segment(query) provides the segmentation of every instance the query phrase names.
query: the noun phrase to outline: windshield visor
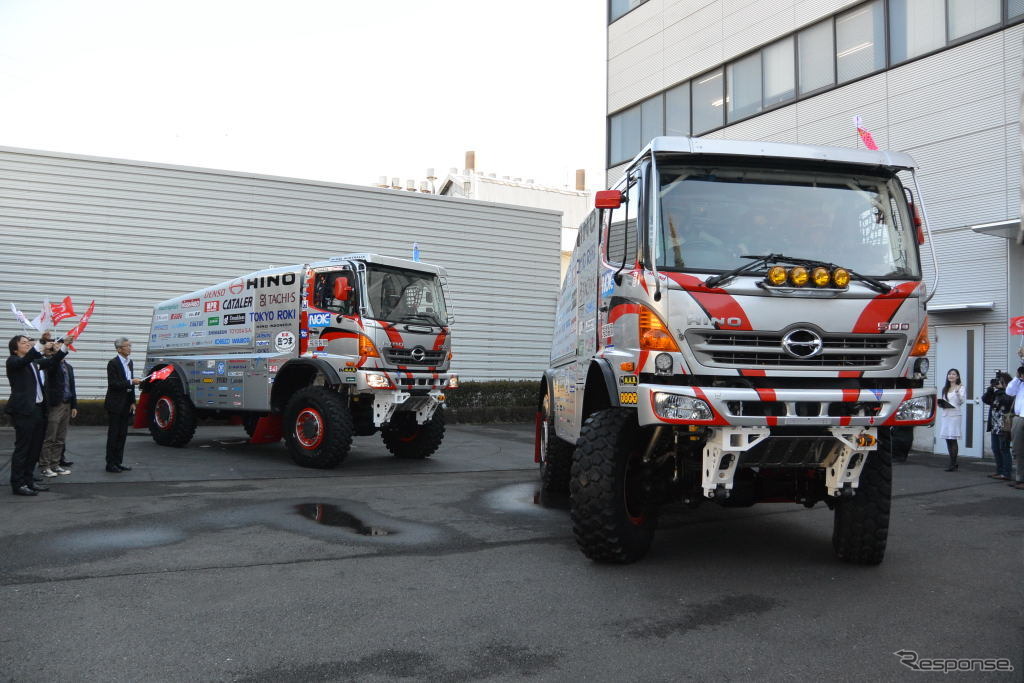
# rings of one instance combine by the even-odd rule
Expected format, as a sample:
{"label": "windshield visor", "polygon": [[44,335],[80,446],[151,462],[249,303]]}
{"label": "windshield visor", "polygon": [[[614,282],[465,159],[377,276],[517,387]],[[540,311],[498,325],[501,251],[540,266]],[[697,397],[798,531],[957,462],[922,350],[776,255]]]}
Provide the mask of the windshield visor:
{"label": "windshield visor", "polygon": [[658,190],[660,225],[655,236],[655,253],[658,269],[715,273],[733,269],[750,261],[742,256],[778,254],[841,266],[867,276],[884,279],[919,279],[920,272],[914,231],[901,188],[895,179],[744,168],[667,169],[662,170]]}
{"label": "windshield visor", "polygon": [[434,275],[425,272],[411,271],[376,265],[368,265],[366,293],[370,317],[377,320],[399,323],[403,322],[439,326],[447,326],[447,312],[440,280]]}

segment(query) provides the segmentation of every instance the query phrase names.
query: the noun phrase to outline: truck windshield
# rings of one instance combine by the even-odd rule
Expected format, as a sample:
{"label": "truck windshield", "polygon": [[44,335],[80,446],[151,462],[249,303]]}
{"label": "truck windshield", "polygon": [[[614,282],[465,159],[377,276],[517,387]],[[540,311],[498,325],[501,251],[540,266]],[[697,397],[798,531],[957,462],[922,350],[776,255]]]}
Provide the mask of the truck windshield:
{"label": "truck windshield", "polygon": [[443,326],[447,324],[447,312],[442,287],[438,277],[430,273],[406,270],[373,264],[367,264],[367,275],[366,292],[371,318],[391,322],[416,323],[435,326]]}
{"label": "truck windshield", "polygon": [[741,256],[775,253],[839,265],[868,276],[890,279],[918,279],[920,274],[915,235],[901,188],[895,179],[868,176],[728,167],[702,168],[670,168],[662,168],[658,193],[660,205],[660,226],[656,234],[655,253],[658,269],[715,273],[733,269],[749,261]]}

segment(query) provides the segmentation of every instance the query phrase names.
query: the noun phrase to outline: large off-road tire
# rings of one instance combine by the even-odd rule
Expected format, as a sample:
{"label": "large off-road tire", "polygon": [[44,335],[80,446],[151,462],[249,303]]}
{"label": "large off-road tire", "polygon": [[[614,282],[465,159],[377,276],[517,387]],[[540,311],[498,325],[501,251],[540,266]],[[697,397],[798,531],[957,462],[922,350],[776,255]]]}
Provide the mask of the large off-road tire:
{"label": "large off-road tire", "polygon": [[657,524],[657,503],[647,484],[642,461],[643,444],[634,409],[608,408],[594,413],[584,423],[573,457],[570,480],[571,512],[574,536],[583,553],[592,560],[611,563],[629,563],[641,559],[649,550]]}
{"label": "large off-road tire", "polygon": [[540,469],[541,489],[543,493],[568,494],[572,463],[572,459],[575,446],[561,439],[555,434],[553,406],[548,392],[544,394],[541,407],[542,421],[540,428],[540,452],[541,458]]}
{"label": "large off-road tire", "polygon": [[150,390],[150,407],[149,430],[155,442],[160,445],[172,447],[183,447],[193,438],[197,424],[196,411],[192,401],[186,393],[178,377],[172,375],[166,379],[156,382]]}
{"label": "large off-road tire", "polygon": [[430,420],[421,425],[417,424],[414,412],[402,412],[394,414],[391,420],[380,428],[384,444],[395,457],[406,459],[424,459],[433,454],[441,444],[445,431],[443,409],[438,408]]}
{"label": "large off-road tire", "polygon": [[351,446],[353,430],[352,418],[343,395],[325,387],[313,386],[301,389],[292,396],[285,409],[282,425],[284,438],[293,460],[300,466],[327,469],[336,467],[348,454]]}
{"label": "large off-road tire", "polygon": [[891,497],[891,458],[890,453],[876,450],[869,455],[861,473],[859,484],[853,497],[840,499],[836,503],[834,513],[833,547],[837,557],[849,563],[867,565],[876,565],[882,562],[885,553],[889,524]]}

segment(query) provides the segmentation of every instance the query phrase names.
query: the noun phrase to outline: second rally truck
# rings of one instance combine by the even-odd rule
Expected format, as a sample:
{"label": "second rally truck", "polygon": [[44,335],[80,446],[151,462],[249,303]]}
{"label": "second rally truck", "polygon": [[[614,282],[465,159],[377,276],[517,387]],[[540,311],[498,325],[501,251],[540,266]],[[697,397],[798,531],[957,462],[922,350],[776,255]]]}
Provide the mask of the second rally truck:
{"label": "second rally truck", "polygon": [[190,441],[200,419],[217,418],[243,424],[256,444],[284,440],[295,462],[306,467],[333,468],[348,455],[353,437],[381,433],[385,446],[398,458],[426,458],[436,451],[444,437],[444,392],[459,385],[457,377],[450,373],[451,335],[445,269],[434,265],[373,254],[352,254],[315,263],[269,269],[238,277],[162,302],[154,307],[145,371],[156,381],[144,382],[135,427],[148,427],[157,444],[181,447]]}

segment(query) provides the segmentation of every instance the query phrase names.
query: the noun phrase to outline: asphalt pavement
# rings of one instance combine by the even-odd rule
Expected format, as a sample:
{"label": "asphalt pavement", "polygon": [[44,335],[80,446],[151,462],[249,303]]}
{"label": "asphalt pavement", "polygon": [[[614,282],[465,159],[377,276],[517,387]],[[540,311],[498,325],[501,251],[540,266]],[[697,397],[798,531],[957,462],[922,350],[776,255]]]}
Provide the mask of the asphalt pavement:
{"label": "asphalt pavement", "polygon": [[[943,473],[944,457],[913,453],[910,463],[895,465],[892,523],[887,557],[879,567],[854,567],[835,560],[831,548],[831,513],[824,507],[766,504],[746,509],[723,509],[713,504],[666,510],[650,556],[631,566],[591,564],[574,546],[565,500],[539,498],[530,425],[451,426],[440,451],[423,462],[391,458],[378,437],[358,437],[348,459],[330,472],[294,466],[281,444],[249,446],[240,427],[201,427],[194,441],[183,449],[157,447],[143,431],[128,436],[124,474],[103,471],[103,427],[71,428],[67,457],[75,462],[72,475],[49,481],[53,489],[32,499],[0,493],[0,681],[333,681],[434,680],[667,681],[690,680],[1024,680],[1024,494],[987,477],[992,464],[966,462],[957,473]],[[944,674],[911,669],[915,667],[972,666],[975,671]],[[14,432],[0,428],[0,453],[10,454]],[[980,672],[999,660],[1013,672]]]}

